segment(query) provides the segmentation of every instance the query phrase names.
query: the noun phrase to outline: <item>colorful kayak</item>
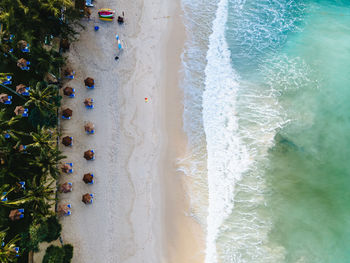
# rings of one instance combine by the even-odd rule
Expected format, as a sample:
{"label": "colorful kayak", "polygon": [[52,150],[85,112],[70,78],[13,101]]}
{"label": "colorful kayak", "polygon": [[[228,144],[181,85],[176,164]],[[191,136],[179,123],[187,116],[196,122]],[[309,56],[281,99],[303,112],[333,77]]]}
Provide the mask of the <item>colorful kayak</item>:
{"label": "colorful kayak", "polygon": [[113,21],[113,19],[114,17],[109,18],[99,17],[100,20],[105,21]]}

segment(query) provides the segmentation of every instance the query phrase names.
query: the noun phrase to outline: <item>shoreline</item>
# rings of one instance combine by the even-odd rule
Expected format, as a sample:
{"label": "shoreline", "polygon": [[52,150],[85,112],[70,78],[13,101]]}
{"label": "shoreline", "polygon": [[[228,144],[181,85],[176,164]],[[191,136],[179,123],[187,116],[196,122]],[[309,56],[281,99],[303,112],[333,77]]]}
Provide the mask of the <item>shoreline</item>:
{"label": "shoreline", "polygon": [[169,29],[166,39],[163,58],[163,62],[165,66],[166,74],[163,79],[163,85],[165,88],[163,92],[164,102],[162,106],[164,110],[163,118],[165,127],[164,130],[167,138],[167,142],[163,144],[162,152],[164,153],[163,164],[163,172],[162,183],[165,187],[164,194],[165,200],[163,203],[163,216],[165,224],[165,229],[163,236],[167,244],[166,260],[164,262],[174,263],[181,262],[186,262],[197,263],[204,262],[204,251],[205,247],[203,230],[199,224],[192,218],[185,214],[190,214],[190,201],[187,194],[185,176],[183,172],[179,171],[179,167],[178,160],[182,158],[186,155],[188,140],[186,134],[183,129],[183,115],[184,111],[183,98],[183,91],[180,87],[183,78],[182,71],[182,61],[181,56],[183,52],[186,39],[186,30],[182,20],[183,12],[180,1],[171,3],[173,18],[169,23],[168,29]]}

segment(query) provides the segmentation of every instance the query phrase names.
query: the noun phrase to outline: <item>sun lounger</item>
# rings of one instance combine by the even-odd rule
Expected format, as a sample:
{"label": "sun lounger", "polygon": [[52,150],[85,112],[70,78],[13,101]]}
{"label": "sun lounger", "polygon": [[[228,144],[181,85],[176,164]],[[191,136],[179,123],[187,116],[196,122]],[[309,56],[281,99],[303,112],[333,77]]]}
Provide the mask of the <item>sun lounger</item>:
{"label": "sun lounger", "polygon": [[[0,201],[4,202],[8,201],[8,198],[6,197],[0,200]],[[3,192],[3,195],[6,195],[7,193],[8,192]]]}
{"label": "sun lounger", "polygon": [[24,218],[24,214],[21,214],[20,217],[21,219]]}
{"label": "sun lounger", "polygon": [[95,131],[93,130],[89,131],[86,131],[87,134],[94,134]]}
{"label": "sun lounger", "polygon": [[23,209],[19,209],[17,210],[21,213],[24,213],[24,209],[22,208]]}
{"label": "sun lounger", "polygon": [[22,189],[25,190],[25,181],[20,181],[19,184],[20,184]]}
{"label": "sun lounger", "polygon": [[0,84],[7,85],[11,85],[12,83],[12,81],[5,81]]}
{"label": "sun lounger", "polygon": [[12,103],[12,101],[10,100],[8,100],[3,103],[6,105],[11,105]]}
{"label": "sun lounger", "polygon": [[70,117],[66,117],[62,115],[62,119],[70,120],[72,118]]}
{"label": "sun lounger", "polygon": [[7,133],[3,136],[7,139],[9,139],[11,137],[10,134]]}
{"label": "sun lounger", "polygon": [[72,207],[71,204],[67,204],[67,207],[70,208]]}
{"label": "sun lounger", "polygon": [[94,85],[90,87],[88,86],[85,87],[89,89],[94,89]]}
{"label": "sun lounger", "polygon": [[[73,173],[74,169],[73,171],[73,168],[72,168],[68,170],[68,173]],[[73,163],[65,163],[71,166],[72,167],[73,167]]]}
{"label": "sun lounger", "polygon": [[66,216],[71,215],[71,211],[69,211],[64,215],[68,215]]}
{"label": "sun lounger", "polygon": [[23,70],[30,70],[30,67],[27,66],[25,67],[20,68]]}
{"label": "sun lounger", "polygon": [[94,105],[86,105],[85,107],[88,109],[93,109],[94,107]]}

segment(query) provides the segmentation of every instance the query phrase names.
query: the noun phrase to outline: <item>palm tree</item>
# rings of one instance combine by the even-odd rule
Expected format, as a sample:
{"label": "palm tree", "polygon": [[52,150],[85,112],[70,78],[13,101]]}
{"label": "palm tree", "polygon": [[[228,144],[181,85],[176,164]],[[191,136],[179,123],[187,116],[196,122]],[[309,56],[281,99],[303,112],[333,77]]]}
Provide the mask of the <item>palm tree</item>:
{"label": "palm tree", "polygon": [[[8,206],[17,206],[26,205],[32,213],[33,218],[41,218],[53,214],[53,211],[50,212],[50,209],[56,200],[55,193],[55,179],[49,179],[45,176],[35,176],[28,184],[27,190],[24,191],[24,196],[12,201],[10,200],[2,204]],[[9,192],[14,191],[12,187]]]}
{"label": "palm tree", "polygon": [[25,145],[29,148],[36,148],[41,150],[44,149],[51,150],[55,150],[57,146],[57,136],[58,136],[54,129],[49,129],[45,127],[40,128],[40,126],[37,127],[37,132],[30,132],[30,137],[31,135],[33,142],[30,144]]}
{"label": "palm tree", "polygon": [[58,166],[59,161],[65,158],[57,148],[53,149],[42,148],[40,154],[36,156],[35,156],[33,160],[29,162],[29,166],[37,167],[42,170],[42,174],[46,174],[49,175],[54,178],[57,179],[60,173]]}
{"label": "palm tree", "polygon": [[2,242],[4,244],[0,246],[0,262],[4,263],[13,262],[14,262],[17,255],[18,255],[18,251],[16,251],[16,247],[15,243],[20,239],[18,235],[6,243],[4,245],[6,234],[6,230],[4,230],[0,232],[0,242]]}
{"label": "palm tree", "polygon": [[13,117],[9,120],[7,118],[6,113],[6,109],[1,109],[0,112],[0,142],[4,142],[8,137],[9,136],[14,139],[17,140],[18,140],[18,135],[24,134],[21,132],[17,131],[13,129],[13,126],[19,121],[20,117],[21,116],[17,116]]}
{"label": "palm tree", "polygon": [[58,91],[58,87],[55,85],[46,85],[40,82],[38,82],[35,87],[36,88],[31,89],[29,98],[27,102],[26,102],[24,106],[37,108],[43,115],[48,112],[51,113],[56,113],[56,111],[58,107],[59,106],[55,100],[56,97],[57,99]]}

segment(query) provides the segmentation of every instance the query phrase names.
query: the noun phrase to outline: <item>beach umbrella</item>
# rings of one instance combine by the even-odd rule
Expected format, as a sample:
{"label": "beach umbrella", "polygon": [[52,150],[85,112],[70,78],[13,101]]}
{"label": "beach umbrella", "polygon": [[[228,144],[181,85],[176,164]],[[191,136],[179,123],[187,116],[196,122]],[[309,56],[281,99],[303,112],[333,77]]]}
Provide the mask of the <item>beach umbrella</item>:
{"label": "beach umbrella", "polygon": [[28,43],[24,40],[20,40],[19,42],[18,40],[17,47],[22,50],[23,49],[25,49],[28,45]]}
{"label": "beach umbrella", "polygon": [[84,174],[83,179],[83,180],[86,184],[94,182],[93,181],[93,177],[91,173],[86,173],[88,174]]}
{"label": "beach umbrella", "polygon": [[16,92],[20,94],[24,93],[25,91],[26,93],[26,86],[24,84],[20,84],[16,86]]}
{"label": "beach umbrella", "polygon": [[63,193],[67,193],[72,191],[72,183],[67,182],[63,183],[61,186],[60,184],[59,191]]}
{"label": "beach umbrella", "polygon": [[17,106],[14,111],[14,112],[16,115],[20,115],[24,113],[25,111],[24,107],[22,106]]}
{"label": "beach umbrella", "polygon": [[18,209],[13,209],[15,210],[11,210],[9,214],[9,216],[10,220],[15,221],[15,220],[19,220],[20,219],[22,214]]}
{"label": "beach umbrella", "polygon": [[26,67],[27,65],[27,60],[23,58],[19,58],[21,59],[18,59],[17,64],[18,67],[23,68],[21,67]]}
{"label": "beach umbrella", "polygon": [[84,158],[87,160],[92,160],[94,156],[94,152],[91,150],[87,150],[89,151],[85,151],[84,154]]}
{"label": "beach umbrella", "polygon": [[86,98],[84,101],[85,106],[92,106],[93,104],[93,99],[91,98]]}
{"label": "beach umbrella", "polygon": [[69,76],[74,75],[74,71],[72,69],[68,68],[64,70],[64,76]]}
{"label": "beach umbrella", "polygon": [[94,86],[94,79],[89,77],[84,80],[85,86],[92,87]]}
{"label": "beach umbrella", "polygon": [[86,204],[87,204],[91,203],[92,199],[92,198],[91,194],[87,193],[83,195],[82,198],[82,202]]}
{"label": "beach umbrella", "polygon": [[94,124],[91,122],[87,122],[84,126],[84,128],[86,132],[90,132],[94,130]]}
{"label": "beach umbrella", "polygon": [[70,173],[69,172],[72,168],[72,166],[70,164],[66,163],[65,163],[61,165],[61,168],[62,172],[66,173]]}
{"label": "beach umbrella", "polygon": [[21,144],[20,146],[19,144],[18,148],[16,145],[12,148],[19,151],[17,152],[21,152],[25,150],[27,148],[25,146]]}
{"label": "beach umbrella", "polygon": [[63,91],[64,95],[69,96],[70,96],[74,93],[73,88],[66,86],[68,87],[65,87]]}
{"label": "beach umbrella", "polygon": [[71,146],[72,144],[72,137],[68,136],[66,136],[62,138],[62,144],[66,146]]}
{"label": "beach umbrella", "polygon": [[67,108],[63,110],[62,115],[67,118],[72,116],[73,111],[71,109]]}
{"label": "beach umbrella", "polygon": [[2,93],[0,95],[0,102],[2,102],[2,103],[8,100],[8,94]]}
{"label": "beach umbrella", "polygon": [[68,205],[66,204],[59,204],[57,210],[58,214],[62,216],[67,214],[69,213],[69,209],[70,209]]}

